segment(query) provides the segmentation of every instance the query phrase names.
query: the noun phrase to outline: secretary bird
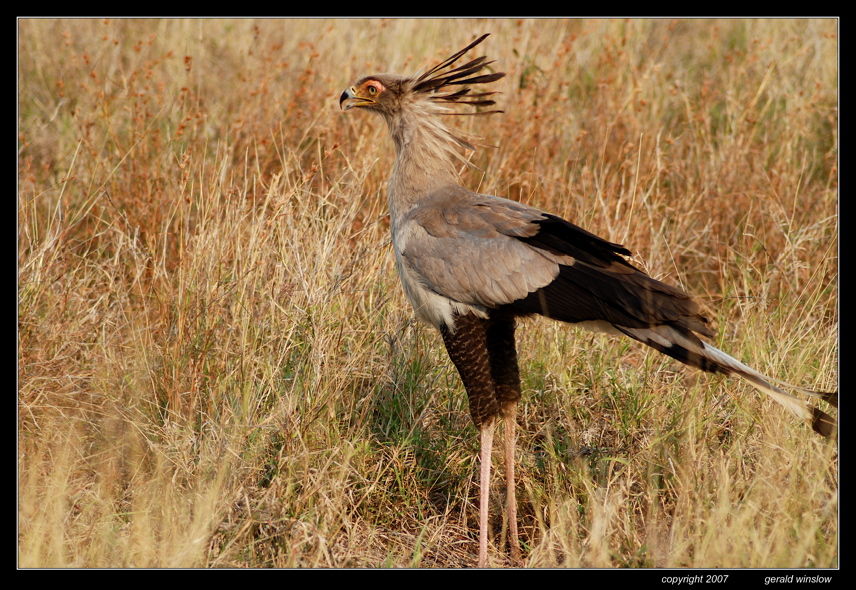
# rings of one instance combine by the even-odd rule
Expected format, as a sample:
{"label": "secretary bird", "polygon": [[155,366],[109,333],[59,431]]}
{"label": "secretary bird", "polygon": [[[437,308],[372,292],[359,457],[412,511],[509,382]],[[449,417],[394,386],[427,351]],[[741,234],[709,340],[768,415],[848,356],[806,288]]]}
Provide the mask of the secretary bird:
{"label": "secretary bird", "polygon": [[[340,95],[341,109],[361,108],[379,114],[386,121],[396,155],[387,191],[393,247],[403,288],[418,317],[437,328],[466,389],[471,416],[480,433],[479,568],[487,565],[488,494],[494,429],[498,416],[503,416],[509,538],[512,562],[519,563],[520,553],[517,524],[514,467],[516,409],[521,392],[514,333],[516,317],[534,314],[632,338],[689,365],[711,373],[740,376],[802,419],[823,436],[834,437],[838,429],[833,417],[782,390],[766,377],[698,338],[714,336],[697,303],[683,291],[652,278],[623,258],[632,254],[626,247],[605,240],[561,218],[514,201],[472,192],[460,186],[455,163],[465,161],[458,149],[476,150],[471,144],[454,133],[440,119],[445,114],[488,114],[502,111],[452,112],[452,106],[493,107],[492,92],[472,92],[472,86],[490,83],[505,77],[504,73],[478,74],[491,63],[483,56],[453,69],[455,62],[489,35],[484,35],[425,73],[409,77],[387,73],[362,77]],[[837,395],[789,386],[805,394],[814,395],[837,407]]]}

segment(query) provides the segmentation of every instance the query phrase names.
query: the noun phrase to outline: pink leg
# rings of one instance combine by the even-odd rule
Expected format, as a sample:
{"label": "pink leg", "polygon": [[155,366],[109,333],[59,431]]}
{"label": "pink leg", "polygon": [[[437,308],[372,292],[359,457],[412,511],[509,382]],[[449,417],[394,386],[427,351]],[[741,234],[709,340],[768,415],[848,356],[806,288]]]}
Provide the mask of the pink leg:
{"label": "pink leg", "polygon": [[504,439],[507,497],[507,513],[509,529],[509,541],[511,553],[511,559],[514,565],[520,564],[520,552],[518,531],[515,474],[516,423],[516,402],[506,404],[504,415]]}
{"label": "pink leg", "polygon": [[480,432],[480,493],[479,516],[479,555],[478,568],[487,568],[488,525],[491,458],[495,421],[492,419],[482,426]]}

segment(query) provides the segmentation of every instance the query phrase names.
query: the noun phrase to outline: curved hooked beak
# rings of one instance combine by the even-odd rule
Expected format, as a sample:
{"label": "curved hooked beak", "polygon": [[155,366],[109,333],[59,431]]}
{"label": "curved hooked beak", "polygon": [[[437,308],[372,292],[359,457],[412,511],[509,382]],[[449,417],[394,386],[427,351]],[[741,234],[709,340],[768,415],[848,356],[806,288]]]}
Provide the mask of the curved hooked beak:
{"label": "curved hooked beak", "polygon": [[375,101],[369,98],[359,95],[354,87],[350,87],[343,92],[340,98],[340,108],[345,111],[355,107],[367,106],[375,103]]}

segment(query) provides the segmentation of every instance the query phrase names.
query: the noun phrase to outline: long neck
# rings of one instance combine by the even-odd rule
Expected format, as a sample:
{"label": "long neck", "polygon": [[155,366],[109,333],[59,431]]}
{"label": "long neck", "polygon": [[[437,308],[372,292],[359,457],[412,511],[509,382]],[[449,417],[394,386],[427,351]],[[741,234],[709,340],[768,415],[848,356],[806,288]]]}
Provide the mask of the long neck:
{"label": "long neck", "polygon": [[390,135],[395,145],[396,158],[389,183],[389,207],[393,223],[413,208],[434,189],[457,182],[458,178],[455,163],[457,158],[463,158],[456,149],[457,140],[443,123],[430,104],[417,103],[393,116],[386,117]]}

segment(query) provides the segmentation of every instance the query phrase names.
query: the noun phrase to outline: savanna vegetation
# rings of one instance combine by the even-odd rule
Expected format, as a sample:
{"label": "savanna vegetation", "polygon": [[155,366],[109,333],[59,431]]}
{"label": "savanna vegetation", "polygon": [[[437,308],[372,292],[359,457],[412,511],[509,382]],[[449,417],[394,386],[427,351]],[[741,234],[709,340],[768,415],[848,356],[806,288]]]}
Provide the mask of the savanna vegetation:
{"label": "savanna vegetation", "polygon": [[[461,175],[465,186],[547,209],[634,251],[633,263],[697,296],[718,328],[714,344],[771,377],[819,390],[838,389],[838,24],[836,20],[25,20],[18,21],[17,377],[18,565],[31,567],[473,567],[477,553],[477,439],[461,384],[436,331],[415,321],[394,271],[384,199],[393,150],[382,120],[338,109],[339,95],[359,75],[382,72],[411,73],[435,64],[483,32],[492,34],[480,47],[508,77],[492,85],[504,114],[456,118],[454,124],[484,138]],[[746,384],[693,371],[636,343],[532,318],[518,331],[524,392],[519,412],[518,488],[526,567],[838,567],[838,449]],[[503,481],[497,476],[493,493],[493,565],[504,565]]]}

